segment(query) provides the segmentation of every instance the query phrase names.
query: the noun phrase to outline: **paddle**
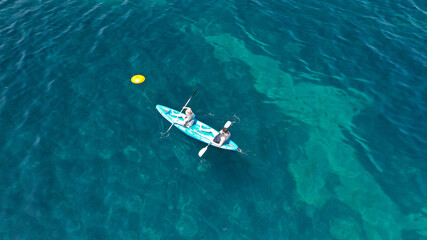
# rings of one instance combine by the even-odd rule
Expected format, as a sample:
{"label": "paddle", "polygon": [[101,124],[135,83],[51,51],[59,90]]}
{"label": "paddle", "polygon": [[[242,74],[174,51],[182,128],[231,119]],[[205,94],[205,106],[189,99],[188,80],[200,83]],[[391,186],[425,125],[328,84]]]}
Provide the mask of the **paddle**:
{"label": "paddle", "polygon": [[[203,156],[203,155],[211,144],[213,143],[213,140],[208,144],[208,145],[200,150],[198,154],[200,158],[201,157]],[[231,122],[229,121],[228,120],[224,126],[224,128],[229,128],[231,126]],[[221,133],[219,133],[213,138],[214,139]]]}
{"label": "paddle", "polygon": [[[197,88],[188,100],[182,109],[179,114],[181,113],[190,101],[194,95],[197,91],[198,90]],[[174,123],[172,123],[170,127],[168,129],[162,136],[163,137],[169,132],[172,127]]]}

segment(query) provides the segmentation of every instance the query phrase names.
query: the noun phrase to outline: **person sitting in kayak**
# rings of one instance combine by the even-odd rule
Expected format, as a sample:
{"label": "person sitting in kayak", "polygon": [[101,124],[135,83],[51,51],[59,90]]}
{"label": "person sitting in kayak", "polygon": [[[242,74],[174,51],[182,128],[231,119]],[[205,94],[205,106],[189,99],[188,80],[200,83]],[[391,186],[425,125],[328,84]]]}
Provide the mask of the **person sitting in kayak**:
{"label": "person sitting in kayak", "polygon": [[[224,127],[225,128],[221,129],[219,133],[214,137],[213,142],[221,146],[230,138],[231,134],[228,130],[228,129]],[[203,129],[201,125],[199,128],[199,131],[210,132],[213,134],[215,134],[215,131],[212,129]]]}
{"label": "person sitting in kayak", "polygon": [[185,110],[186,108],[185,114],[181,113],[180,114],[176,114],[172,112],[171,111],[171,115],[178,117],[182,117],[185,119],[183,120],[176,119],[174,122],[179,124],[185,127],[190,127],[193,125],[194,125],[195,120],[195,116],[190,107],[184,107]]}

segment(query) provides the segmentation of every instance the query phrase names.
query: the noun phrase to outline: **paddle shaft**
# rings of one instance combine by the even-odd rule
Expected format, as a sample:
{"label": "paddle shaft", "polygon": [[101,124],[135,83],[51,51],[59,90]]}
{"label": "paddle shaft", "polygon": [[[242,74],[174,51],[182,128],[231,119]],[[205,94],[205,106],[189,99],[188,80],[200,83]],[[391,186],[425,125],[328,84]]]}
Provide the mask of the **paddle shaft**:
{"label": "paddle shaft", "polygon": [[[181,114],[181,113],[185,108],[195,94],[196,93],[198,89],[196,89],[186,103],[182,109],[179,114]],[[170,127],[168,129],[163,135],[163,137],[169,132],[172,127],[174,123],[172,123]]]}

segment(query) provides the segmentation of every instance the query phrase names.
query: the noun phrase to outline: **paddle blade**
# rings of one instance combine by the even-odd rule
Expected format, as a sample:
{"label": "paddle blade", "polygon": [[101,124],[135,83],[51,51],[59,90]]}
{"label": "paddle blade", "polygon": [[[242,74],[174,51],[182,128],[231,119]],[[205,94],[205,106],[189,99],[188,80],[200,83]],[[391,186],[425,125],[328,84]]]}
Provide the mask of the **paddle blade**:
{"label": "paddle blade", "polygon": [[202,157],[206,151],[208,147],[207,145],[206,147],[205,147],[199,151],[198,155],[200,156],[198,157]]}
{"label": "paddle blade", "polygon": [[231,121],[227,121],[225,125],[224,124],[224,128],[229,128],[231,125],[232,124]]}

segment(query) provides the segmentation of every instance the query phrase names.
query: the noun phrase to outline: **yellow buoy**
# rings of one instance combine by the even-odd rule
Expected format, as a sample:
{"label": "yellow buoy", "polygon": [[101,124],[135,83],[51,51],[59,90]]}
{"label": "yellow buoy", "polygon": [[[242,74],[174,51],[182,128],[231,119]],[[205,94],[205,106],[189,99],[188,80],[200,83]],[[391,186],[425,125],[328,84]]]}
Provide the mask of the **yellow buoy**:
{"label": "yellow buoy", "polygon": [[135,84],[139,84],[145,81],[145,77],[142,75],[136,75],[132,77],[131,81]]}

